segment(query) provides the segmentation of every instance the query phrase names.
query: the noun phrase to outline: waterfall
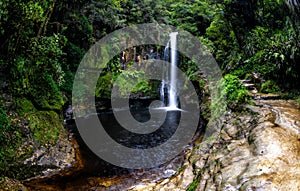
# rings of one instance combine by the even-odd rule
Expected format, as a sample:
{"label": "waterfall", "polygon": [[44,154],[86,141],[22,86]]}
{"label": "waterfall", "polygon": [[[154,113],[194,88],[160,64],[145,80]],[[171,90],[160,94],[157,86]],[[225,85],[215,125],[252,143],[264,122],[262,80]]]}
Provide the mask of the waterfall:
{"label": "waterfall", "polygon": [[178,104],[177,102],[176,89],[176,85],[177,75],[176,71],[177,63],[177,36],[178,32],[173,32],[169,34],[170,38],[170,39],[167,44],[164,51],[164,60],[167,62],[171,61],[170,62],[170,68],[167,68],[166,64],[165,66],[164,64],[162,75],[162,81],[160,91],[160,100],[166,105],[171,108],[177,108]]}
{"label": "waterfall", "polygon": [[170,34],[171,53],[171,57],[170,72],[170,80],[169,97],[169,104],[168,106],[172,108],[177,108],[177,103],[176,88],[177,74],[176,70],[177,64],[177,36],[178,32],[174,32]]}
{"label": "waterfall", "polygon": [[[168,88],[169,90],[168,86],[169,80],[168,81],[169,76],[168,72],[169,69],[165,63],[163,66],[162,76],[162,80],[160,90],[160,100],[167,105],[168,103],[169,102],[165,99],[168,98],[168,95],[166,95],[167,92],[167,94],[169,93]],[[169,40],[164,50],[164,61],[169,62],[170,58],[169,59],[170,40]]]}

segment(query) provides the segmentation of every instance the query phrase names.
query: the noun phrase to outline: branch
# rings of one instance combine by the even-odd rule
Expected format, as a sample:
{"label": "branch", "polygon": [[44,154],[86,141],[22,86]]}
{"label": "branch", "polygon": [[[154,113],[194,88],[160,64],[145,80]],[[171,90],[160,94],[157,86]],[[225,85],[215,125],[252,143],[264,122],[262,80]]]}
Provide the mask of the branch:
{"label": "branch", "polygon": [[38,36],[40,36],[42,32],[43,28],[44,29],[43,33],[45,36],[47,26],[53,12],[55,6],[56,0],[54,0],[51,7],[50,8],[46,14],[46,18],[42,24],[38,32]]}

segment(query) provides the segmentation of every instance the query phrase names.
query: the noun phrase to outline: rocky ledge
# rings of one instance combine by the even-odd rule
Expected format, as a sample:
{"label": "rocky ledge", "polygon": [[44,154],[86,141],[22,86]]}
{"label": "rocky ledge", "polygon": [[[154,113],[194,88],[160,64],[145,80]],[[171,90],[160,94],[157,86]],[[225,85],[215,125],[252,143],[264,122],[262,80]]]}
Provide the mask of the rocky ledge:
{"label": "rocky ledge", "polygon": [[245,112],[227,114],[213,124],[220,127],[221,131],[204,140],[197,146],[193,150],[188,156],[182,170],[172,177],[164,180],[156,184],[146,183],[135,187],[130,190],[207,190],[211,191],[215,190],[226,191],[245,190],[249,191],[254,190],[288,190],[292,191],[300,190],[300,130],[299,126],[300,122],[300,111],[295,101],[271,100],[256,100],[255,106],[247,105]]}

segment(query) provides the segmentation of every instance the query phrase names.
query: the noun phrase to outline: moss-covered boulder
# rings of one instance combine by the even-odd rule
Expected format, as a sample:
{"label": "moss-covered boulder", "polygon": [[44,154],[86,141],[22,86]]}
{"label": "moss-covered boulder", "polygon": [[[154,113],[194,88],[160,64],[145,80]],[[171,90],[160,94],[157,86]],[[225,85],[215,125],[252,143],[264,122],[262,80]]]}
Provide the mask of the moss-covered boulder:
{"label": "moss-covered boulder", "polygon": [[53,111],[38,111],[33,113],[27,118],[29,121],[29,127],[33,136],[34,140],[39,144],[52,144],[56,142],[58,138],[59,132],[60,134],[62,130],[63,131],[62,125],[62,121],[59,117],[58,114]]}
{"label": "moss-covered boulder", "polygon": [[[1,132],[0,163],[0,178],[8,177],[9,179],[16,180],[14,179],[21,180],[42,175],[45,170],[48,172],[58,173],[63,169],[70,166],[75,157],[75,153],[74,146],[68,138],[68,133],[63,124],[63,119],[61,113],[56,110],[46,109],[42,110],[38,109],[32,101],[24,97],[17,97],[19,98],[14,98],[13,105],[10,109],[6,108],[0,108],[0,118],[7,119],[5,125],[1,125]],[[5,120],[0,120],[4,122]]]}
{"label": "moss-covered boulder", "polygon": [[29,88],[32,90],[28,91],[27,95],[38,110],[50,110],[61,111],[62,107],[64,103],[62,94],[61,94],[57,85],[54,81],[51,75],[44,75],[46,76],[41,76],[38,81],[38,82],[32,84],[32,88]]}
{"label": "moss-covered boulder", "polygon": [[16,99],[16,112],[20,115],[26,115],[36,111],[36,109],[32,103],[32,102],[25,98],[20,98]]}

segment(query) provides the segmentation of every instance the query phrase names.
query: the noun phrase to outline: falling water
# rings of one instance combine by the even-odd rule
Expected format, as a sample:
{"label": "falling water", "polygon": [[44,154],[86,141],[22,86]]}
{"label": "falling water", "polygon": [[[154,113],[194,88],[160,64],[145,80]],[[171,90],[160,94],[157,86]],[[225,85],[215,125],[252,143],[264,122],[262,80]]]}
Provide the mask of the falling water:
{"label": "falling water", "polygon": [[169,99],[169,104],[168,106],[172,108],[177,108],[177,102],[176,89],[177,71],[176,73],[177,61],[177,36],[178,32],[172,32],[170,35],[171,52],[171,56],[170,73],[170,82]]}
{"label": "falling water", "polygon": [[[160,100],[167,105],[168,103],[169,102],[165,99],[169,96],[164,94],[169,94],[168,87],[169,79],[168,79],[169,74],[168,74],[169,72],[166,64],[164,64],[163,67],[162,77],[162,81],[160,91]],[[169,59],[170,40],[169,40],[164,50],[164,61],[165,61],[169,62],[170,57]]]}
{"label": "falling water", "polygon": [[162,82],[160,90],[160,97],[162,102],[170,108],[177,108],[178,104],[177,103],[176,88],[177,72],[176,74],[177,60],[177,50],[176,52],[177,46],[177,36],[178,32],[174,32],[170,33],[170,39],[167,44],[164,51],[164,59],[166,62],[170,62],[170,68],[167,68],[167,65],[164,65],[162,75]]}

